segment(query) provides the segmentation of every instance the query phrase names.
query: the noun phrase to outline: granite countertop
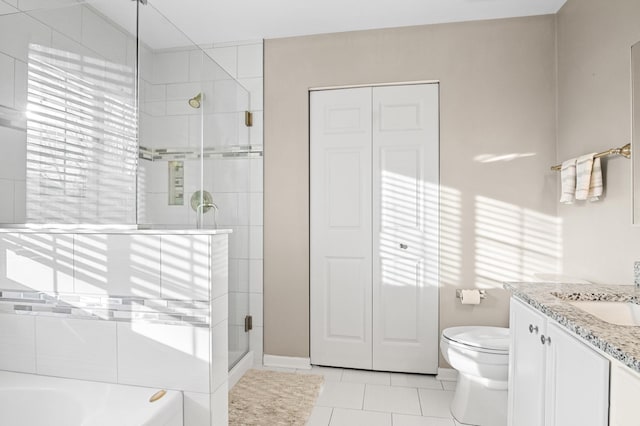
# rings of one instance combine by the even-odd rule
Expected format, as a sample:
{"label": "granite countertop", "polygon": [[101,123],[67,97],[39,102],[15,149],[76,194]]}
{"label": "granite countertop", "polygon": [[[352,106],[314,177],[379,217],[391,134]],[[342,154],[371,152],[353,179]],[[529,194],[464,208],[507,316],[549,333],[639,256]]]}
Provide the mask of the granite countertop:
{"label": "granite countertop", "polygon": [[634,286],[630,285],[572,284],[518,282],[504,283],[504,288],[512,292],[512,294],[548,316],[579,336],[588,344],[592,345],[636,371],[640,373],[640,326],[631,326],[617,325],[606,322],[568,303],[570,301],[598,301],[629,302],[640,304],[640,291],[636,291]]}

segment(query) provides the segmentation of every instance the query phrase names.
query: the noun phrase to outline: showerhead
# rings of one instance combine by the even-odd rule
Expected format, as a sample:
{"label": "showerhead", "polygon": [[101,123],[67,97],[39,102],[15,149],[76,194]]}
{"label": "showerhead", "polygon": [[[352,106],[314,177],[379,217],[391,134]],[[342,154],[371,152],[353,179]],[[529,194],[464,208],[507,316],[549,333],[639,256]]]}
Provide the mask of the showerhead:
{"label": "showerhead", "polygon": [[202,93],[198,93],[197,95],[192,98],[188,100],[189,105],[193,108],[198,109],[201,107]]}

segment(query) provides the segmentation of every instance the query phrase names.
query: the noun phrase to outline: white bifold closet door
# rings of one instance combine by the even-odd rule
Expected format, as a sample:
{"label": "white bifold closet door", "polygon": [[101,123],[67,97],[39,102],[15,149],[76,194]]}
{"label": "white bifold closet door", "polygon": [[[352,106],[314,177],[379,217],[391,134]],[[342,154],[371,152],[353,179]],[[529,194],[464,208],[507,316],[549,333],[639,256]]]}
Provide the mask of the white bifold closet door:
{"label": "white bifold closet door", "polygon": [[311,360],[312,364],[391,371],[436,373],[438,362],[438,140],[438,84],[415,85],[371,87],[311,92],[310,118],[311,270]]}

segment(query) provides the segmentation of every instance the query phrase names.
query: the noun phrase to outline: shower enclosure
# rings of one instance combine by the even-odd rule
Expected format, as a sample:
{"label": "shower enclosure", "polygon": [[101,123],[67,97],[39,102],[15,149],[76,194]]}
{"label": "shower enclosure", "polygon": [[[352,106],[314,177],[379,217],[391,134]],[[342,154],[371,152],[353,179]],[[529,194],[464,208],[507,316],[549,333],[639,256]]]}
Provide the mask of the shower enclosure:
{"label": "shower enclosure", "polygon": [[252,148],[249,138],[249,93],[208,55],[206,48],[195,44],[153,5],[153,1],[110,0],[90,1],[62,0],[1,0],[0,5],[0,154],[5,162],[0,171],[0,223],[4,227],[35,226],[123,226],[157,228],[217,227],[234,229],[229,242],[229,325],[230,368],[249,351],[249,339],[244,322],[249,313],[248,273],[250,160],[262,153]]}

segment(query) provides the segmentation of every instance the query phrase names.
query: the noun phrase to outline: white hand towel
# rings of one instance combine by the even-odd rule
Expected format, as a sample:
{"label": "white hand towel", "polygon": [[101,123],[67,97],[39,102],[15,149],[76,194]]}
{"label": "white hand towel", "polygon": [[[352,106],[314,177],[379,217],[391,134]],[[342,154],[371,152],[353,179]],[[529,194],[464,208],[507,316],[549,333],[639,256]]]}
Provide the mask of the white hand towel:
{"label": "white hand towel", "polygon": [[561,168],[561,195],[560,202],[566,204],[573,204],[576,188],[576,159],[574,158],[563,162]]}
{"label": "white hand towel", "polygon": [[577,158],[576,163],[576,183],[575,200],[587,200],[589,194],[589,190],[591,182],[591,174],[593,166],[593,162],[595,153],[590,153]]}
{"label": "white hand towel", "polygon": [[599,200],[599,199],[603,192],[603,183],[601,167],[601,162],[600,158],[594,158],[591,174],[590,184],[588,198],[591,202]]}

